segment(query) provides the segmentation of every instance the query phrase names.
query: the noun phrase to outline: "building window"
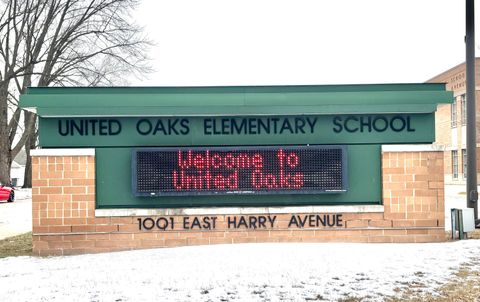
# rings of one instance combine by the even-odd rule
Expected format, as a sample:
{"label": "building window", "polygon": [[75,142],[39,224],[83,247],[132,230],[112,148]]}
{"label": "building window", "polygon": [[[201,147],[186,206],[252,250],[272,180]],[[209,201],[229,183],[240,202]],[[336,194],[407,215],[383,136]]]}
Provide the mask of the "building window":
{"label": "building window", "polygon": [[466,125],[466,119],[467,121],[466,112],[466,96],[464,93],[461,97],[461,122],[462,126]]}
{"label": "building window", "polygon": [[463,178],[466,179],[467,177],[467,154],[466,149],[462,149],[462,156],[463,172]]}
{"label": "building window", "polygon": [[454,128],[457,126],[457,111],[456,107],[457,103],[456,102],[456,98],[454,98],[453,103],[451,105],[451,127]]}
{"label": "building window", "polygon": [[453,179],[458,179],[458,151],[456,150],[452,150],[452,175]]}

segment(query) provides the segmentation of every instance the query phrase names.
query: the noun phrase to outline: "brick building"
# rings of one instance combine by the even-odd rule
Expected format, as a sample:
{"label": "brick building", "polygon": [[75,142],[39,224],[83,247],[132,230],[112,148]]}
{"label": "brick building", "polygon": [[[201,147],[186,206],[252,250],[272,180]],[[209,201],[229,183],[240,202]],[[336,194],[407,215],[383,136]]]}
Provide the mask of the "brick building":
{"label": "brick building", "polygon": [[[452,187],[458,186],[459,191],[466,183],[466,86],[466,64],[462,63],[436,76],[428,81],[431,83],[446,83],[446,89],[453,92],[455,101],[451,104],[439,104],[436,114],[436,143],[445,146],[445,184]],[[480,100],[478,91],[480,90],[480,58],[476,58],[476,106],[480,109]],[[477,174],[479,165],[478,163],[480,146],[479,142],[480,132],[480,118],[477,110],[476,118],[477,132]]]}

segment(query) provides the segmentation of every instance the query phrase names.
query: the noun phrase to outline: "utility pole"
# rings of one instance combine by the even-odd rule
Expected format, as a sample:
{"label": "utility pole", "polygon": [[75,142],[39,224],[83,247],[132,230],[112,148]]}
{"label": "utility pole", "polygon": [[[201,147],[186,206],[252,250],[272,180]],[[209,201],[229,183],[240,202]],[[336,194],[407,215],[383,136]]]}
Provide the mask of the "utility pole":
{"label": "utility pole", "polygon": [[466,190],[467,194],[467,207],[474,209],[475,224],[477,225],[478,215],[478,207],[477,176],[476,153],[476,118],[475,75],[475,57],[474,4],[474,0],[466,0],[466,34],[465,38],[466,48],[466,109],[467,117],[466,132],[467,170],[467,186]]}

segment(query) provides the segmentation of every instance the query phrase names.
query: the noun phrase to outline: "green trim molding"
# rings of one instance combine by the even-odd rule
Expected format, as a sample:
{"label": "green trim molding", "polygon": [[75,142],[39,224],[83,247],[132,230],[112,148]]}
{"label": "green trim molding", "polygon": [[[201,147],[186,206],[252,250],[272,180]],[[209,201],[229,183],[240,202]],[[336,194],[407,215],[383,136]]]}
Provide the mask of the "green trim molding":
{"label": "green trim molding", "polygon": [[357,85],[268,86],[236,87],[85,87],[80,88],[32,87],[20,98],[20,106],[24,108],[35,108],[40,117],[92,117],[107,116],[111,117],[122,116],[216,116],[259,115],[347,114],[400,113],[429,113],[434,112],[438,103],[452,103],[454,93],[445,91],[445,84],[425,83],[427,84],[391,84]]}

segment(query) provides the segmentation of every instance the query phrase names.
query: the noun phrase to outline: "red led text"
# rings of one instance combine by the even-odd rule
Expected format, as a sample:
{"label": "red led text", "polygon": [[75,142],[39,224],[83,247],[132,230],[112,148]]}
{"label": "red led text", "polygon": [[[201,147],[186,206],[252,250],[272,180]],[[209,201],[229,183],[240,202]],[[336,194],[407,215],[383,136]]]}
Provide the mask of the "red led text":
{"label": "red led text", "polygon": [[260,151],[238,151],[217,152],[208,150],[204,151],[196,151],[190,150],[177,152],[177,168],[172,171],[173,188],[178,191],[188,190],[213,191],[220,190],[225,191],[253,191],[258,190],[301,189],[304,184],[304,173],[299,172],[301,159],[297,152],[281,150],[264,154]]}

